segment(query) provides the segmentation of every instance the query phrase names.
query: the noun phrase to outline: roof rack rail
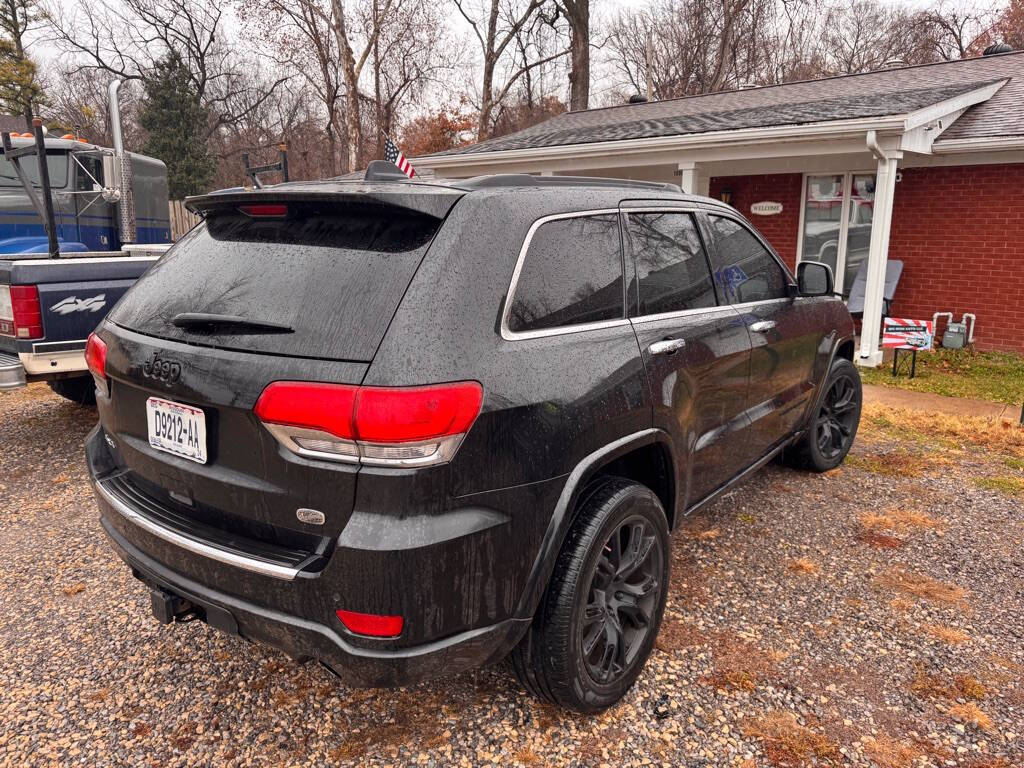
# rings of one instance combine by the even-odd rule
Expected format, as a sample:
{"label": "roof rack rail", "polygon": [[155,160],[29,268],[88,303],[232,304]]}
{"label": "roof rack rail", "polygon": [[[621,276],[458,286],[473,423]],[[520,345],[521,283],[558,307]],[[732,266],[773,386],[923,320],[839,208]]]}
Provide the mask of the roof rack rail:
{"label": "roof rack rail", "polygon": [[681,189],[677,184],[599,177],[575,176],[538,176],[526,174],[495,174],[475,177],[455,182],[459,188],[478,189],[525,186],[571,186],[620,187],[654,190],[654,189],[683,194]]}

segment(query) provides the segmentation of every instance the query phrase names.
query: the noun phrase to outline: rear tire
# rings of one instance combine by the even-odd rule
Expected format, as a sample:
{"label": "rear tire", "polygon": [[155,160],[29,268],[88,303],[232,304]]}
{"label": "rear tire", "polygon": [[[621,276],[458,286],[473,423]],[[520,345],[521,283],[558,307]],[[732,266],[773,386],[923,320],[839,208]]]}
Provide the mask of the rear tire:
{"label": "rear tire", "polygon": [[784,460],[788,465],[817,472],[829,471],[842,463],[853,444],[859,423],[862,404],[862,388],[859,373],[851,361],[841,358],[834,361],[824,385],[824,391],[820,402],[799,442],[785,451]]}
{"label": "rear tire", "polygon": [[635,682],[651,652],[662,618],[668,590],[670,543],[666,514],[656,495],[646,487],[622,478],[608,478],[591,487],[581,502],[579,512],[558,557],[552,579],[527,633],[509,657],[519,680],[533,694],[560,706],[588,713],[600,711],[618,702]]}
{"label": "rear tire", "polygon": [[91,375],[89,376],[55,380],[48,382],[48,386],[58,395],[79,405],[88,406],[95,405],[95,383]]}

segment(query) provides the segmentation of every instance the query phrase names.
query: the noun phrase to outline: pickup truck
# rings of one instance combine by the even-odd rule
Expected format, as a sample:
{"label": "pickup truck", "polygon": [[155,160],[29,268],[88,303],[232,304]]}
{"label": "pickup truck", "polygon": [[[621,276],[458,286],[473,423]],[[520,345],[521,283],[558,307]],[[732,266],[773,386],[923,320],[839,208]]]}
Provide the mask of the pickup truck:
{"label": "pickup truck", "polygon": [[59,138],[46,137],[40,120],[34,121],[36,133],[4,134],[0,166],[0,391],[14,389],[32,381],[47,381],[56,393],[81,404],[92,402],[95,390],[83,356],[88,336],[128,288],[171,244],[166,166],[160,160],[123,150],[117,92],[120,82],[114,81],[109,88],[113,149],[97,145],[69,133]]}
{"label": "pickup truck", "polygon": [[94,396],[94,386],[85,364],[84,353],[87,337],[124,293],[149,267],[167,247],[161,246],[134,246],[120,252],[86,252],[66,254],[56,260],[39,254],[0,256],[0,390],[13,389],[32,381],[47,381],[55,393],[81,404],[91,403]]}

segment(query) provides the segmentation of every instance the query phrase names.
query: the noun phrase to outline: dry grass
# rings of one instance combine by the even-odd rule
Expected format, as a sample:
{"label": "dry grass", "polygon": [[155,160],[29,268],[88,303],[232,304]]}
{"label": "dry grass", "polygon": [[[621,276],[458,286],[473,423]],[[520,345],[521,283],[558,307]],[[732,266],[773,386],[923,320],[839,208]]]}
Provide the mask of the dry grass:
{"label": "dry grass", "polygon": [[970,642],[971,638],[967,633],[949,626],[928,624],[924,628],[927,633],[933,637],[941,641],[950,645],[961,645]]}
{"label": "dry grass", "polygon": [[942,582],[923,574],[915,573],[899,567],[895,567],[887,570],[874,579],[876,584],[914,597],[932,602],[946,603],[950,604],[963,603],[967,596],[967,591],[960,587]]}
{"label": "dry grass", "polygon": [[702,541],[717,539],[721,534],[721,530],[718,528],[707,528],[709,529],[697,530],[686,530],[687,537],[693,540]]}
{"label": "dry grass", "polygon": [[984,698],[988,692],[985,686],[971,675],[959,675],[951,679],[947,679],[928,673],[922,664],[918,664],[915,671],[915,676],[908,687],[916,694],[924,698],[942,698],[952,700],[959,699],[980,700]]}
{"label": "dry grass", "polygon": [[898,450],[865,453],[849,454],[846,460],[847,464],[871,473],[885,476],[904,477],[919,477],[934,463],[922,455]]}
{"label": "dry grass", "polygon": [[877,737],[873,740],[865,743],[864,750],[879,768],[909,768],[920,758],[926,754],[920,747],[901,743],[883,735]]}
{"label": "dry grass", "polygon": [[838,760],[840,754],[837,744],[823,736],[799,724],[793,714],[781,710],[745,720],[742,727],[744,737],[755,738],[762,742],[766,756],[774,766],[793,766],[803,764],[815,758],[822,761]]}
{"label": "dry grass", "polygon": [[975,702],[971,701],[966,703],[953,705],[949,709],[949,713],[954,719],[974,726],[986,732],[993,731],[993,725],[990,717],[982,711]]}
{"label": "dry grass", "polygon": [[701,680],[719,689],[750,691],[754,690],[758,684],[777,675],[779,663],[786,658],[787,654],[773,649],[765,650],[747,642],[724,637],[715,643],[714,671],[712,675]]}
{"label": "dry grass", "polygon": [[1007,419],[998,420],[990,418],[915,410],[897,409],[876,403],[866,403],[863,408],[857,437],[869,439],[876,438],[907,440],[932,446],[937,445],[954,449],[971,446],[1012,458],[1024,459],[1024,428]]}
{"label": "dry grass", "polygon": [[790,559],[786,562],[788,570],[797,573],[812,574],[816,574],[820,572],[820,567],[816,562],[804,557]]}
{"label": "dry grass", "polygon": [[879,513],[866,513],[860,516],[860,524],[868,531],[888,531],[892,533],[907,533],[917,530],[943,530],[944,523],[921,511],[899,507],[894,507]]}

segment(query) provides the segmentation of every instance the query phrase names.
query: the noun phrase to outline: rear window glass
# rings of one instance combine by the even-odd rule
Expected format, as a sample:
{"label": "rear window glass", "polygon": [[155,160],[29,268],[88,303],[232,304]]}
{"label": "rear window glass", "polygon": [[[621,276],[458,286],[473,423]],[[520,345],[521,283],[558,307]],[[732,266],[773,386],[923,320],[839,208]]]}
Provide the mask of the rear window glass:
{"label": "rear window glass", "polygon": [[508,319],[509,329],[515,332],[539,330],[622,318],[624,314],[620,234],[617,214],[610,214],[557,219],[544,223],[534,232],[516,284]]}
{"label": "rear window glass", "polygon": [[[437,219],[391,207],[289,203],[287,218],[252,218],[234,209],[209,214],[205,223],[194,229],[145,274],[109,317],[118,324],[143,333],[217,347],[309,357],[359,361],[370,361],[439,224]],[[178,328],[171,321],[181,313],[205,313],[243,317],[247,320],[289,327],[292,333],[267,333],[251,327]]]}
{"label": "rear window glass", "polygon": [[649,315],[716,306],[716,298],[710,269],[694,218],[690,213],[667,212],[630,214],[628,227],[639,284],[640,315]]}

